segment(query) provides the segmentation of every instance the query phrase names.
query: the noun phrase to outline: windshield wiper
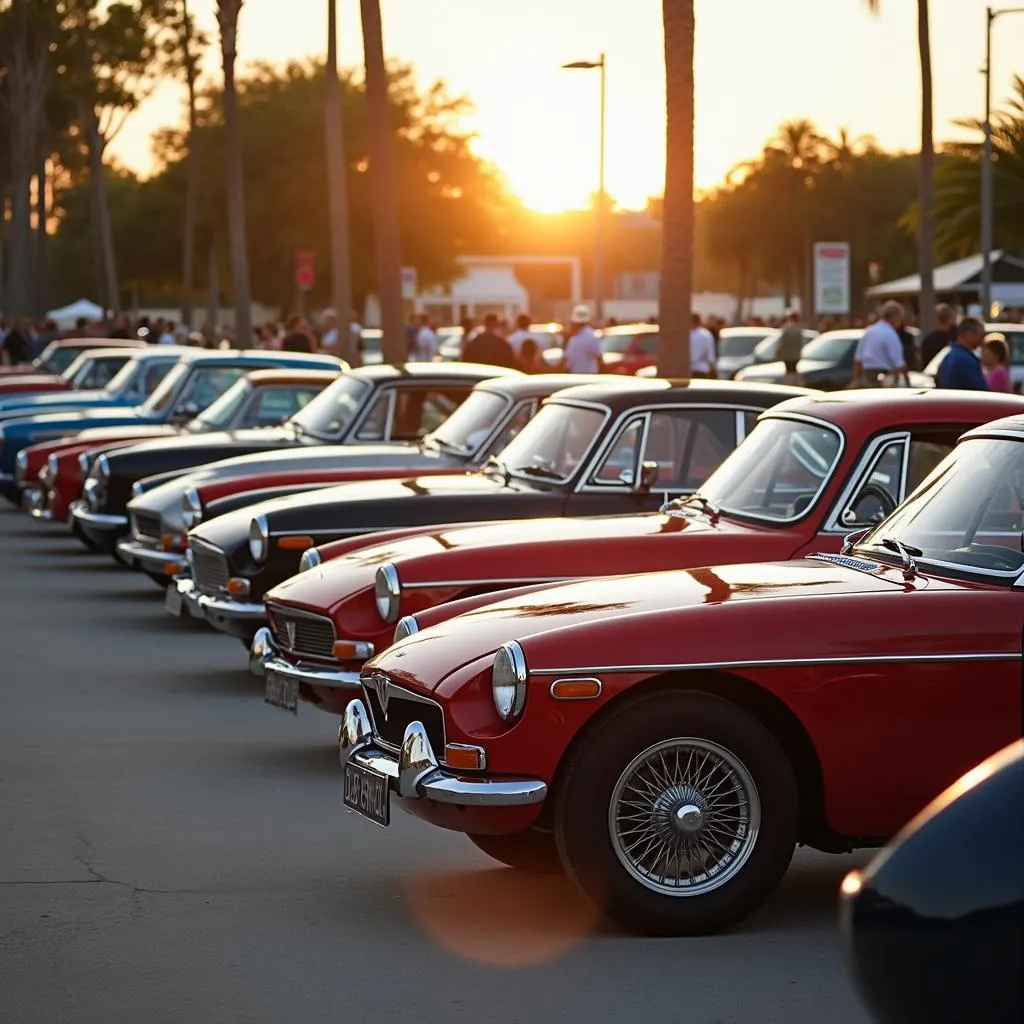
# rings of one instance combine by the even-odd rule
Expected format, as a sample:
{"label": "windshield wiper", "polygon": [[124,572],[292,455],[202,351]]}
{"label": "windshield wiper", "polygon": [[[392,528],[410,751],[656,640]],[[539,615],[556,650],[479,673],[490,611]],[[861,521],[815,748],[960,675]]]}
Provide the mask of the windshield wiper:
{"label": "windshield wiper", "polygon": [[525,476],[552,480],[561,482],[562,478],[561,474],[549,468],[539,465],[519,466],[511,472]]}
{"label": "windshield wiper", "polygon": [[497,474],[505,485],[509,483],[509,471],[502,461],[492,454],[486,460],[480,470],[486,474],[498,473]]}
{"label": "windshield wiper", "polygon": [[422,439],[421,445],[425,448],[434,448],[441,451],[457,455],[465,455],[469,453],[469,449],[464,446],[455,443],[432,435],[428,435]]}
{"label": "windshield wiper", "polygon": [[881,542],[883,547],[900,555],[905,579],[909,580],[917,576],[918,571],[914,556],[923,556],[924,552],[919,548],[912,545],[907,545],[896,538],[890,537],[882,537]]}
{"label": "windshield wiper", "polygon": [[671,513],[675,511],[681,511],[688,506],[697,505],[708,515],[712,525],[716,525],[721,515],[721,510],[718,505],[705,496],[698,493],[695,493],[687,497],[679,498],[664,504],[659,511],[663,513]]}

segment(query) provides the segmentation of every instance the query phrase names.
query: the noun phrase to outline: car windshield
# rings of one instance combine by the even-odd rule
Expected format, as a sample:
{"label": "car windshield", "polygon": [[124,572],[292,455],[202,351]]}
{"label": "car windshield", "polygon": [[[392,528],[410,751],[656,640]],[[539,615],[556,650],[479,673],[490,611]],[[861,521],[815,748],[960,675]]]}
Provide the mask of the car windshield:
{"label": "car windshield", "polygon": [[474,453],[492,433],[502,418],[508,403],[508,399],[492,392],[480,390],[471,393],[467,398],[443,423],[425,439],[426,443],[467,455]]}
{"label": "car windshield", "polygon": [[351,425],[364,404],[371,389],[368,381],[356,375],[344,374],[322,392],[291,419],[304,433],[326,440],[333,440],[341,436]]}
{"label": "car windshield", "polygon": [[[142,406],[143,413],[154,413],[163,411],[168,407],[182,382],[189,372],[189,364],[179,363],[166,375]],[[120,375],[111,384],[111,389],[117,383]]]}
{"label": "car windshield", "polygon": [[721,334],[719,341],[719,356],[736,357],[745,357],[751,355],[758,346],[764,341],[766,336],[764,332],[754,332],[756,333]]}
{"label": "car windshield", "polygon": [[804,346],[801,352],[801,359],[813,360],[831,363],[841,361],[856,344],[859,337],[843,333],[826,333],[816,338]]}
{"label": "car windshield", "polygon": [[601,337],[600,343],[603,353],[625,353],[629,351],[633,341],[637,336],[639,332],[633,331],[626,332],[604,333]]}
{"label": "car windshield", "polygon": [[72,386],[77,389],[98,389],[108,386],[128,359],[128,356],[103,356],[89,359],[75,371],[72,380]]}
{"label": "car windshield", "polygon": [[199,432],[222,429],[229,427],[246,401],[253,388],[246,378],[237,381],[215,401],[198,416],[191,420],[185,427],[191,432]]}
{"label": "car windshield", "polygon": [[958,576],[963,574],[1009,583],[1015,581],[1024,568],[1024,443],[1015,439],[977,438],[962,442],[897,510],[857,544],[858,549],[869,549],[874,557],[900,559],[899,544],[913,558]]}
{"label": "car windshield", "polygon": [[572,477],[586,457],[607,415],[606,411],[559,403],[552,403],[544,406],[500,454],[502,464],[512,476],[563,483]]}
{"label": "car windshield", "polygon": [[802,517],[816,503],[832,474],[841,452],[843,438],[835,428],[825,424],[779,418],[770,418],[760,422],[743,442],[701,486],[700,493],[723,512],[781,523],[794,521]]}
{"label": "car windshield", "polygon": [[52,351],[44,352],[40,361],[47,371],[56,374],[62,374],[76,360],[83,350],[79,348],[53,346]]}

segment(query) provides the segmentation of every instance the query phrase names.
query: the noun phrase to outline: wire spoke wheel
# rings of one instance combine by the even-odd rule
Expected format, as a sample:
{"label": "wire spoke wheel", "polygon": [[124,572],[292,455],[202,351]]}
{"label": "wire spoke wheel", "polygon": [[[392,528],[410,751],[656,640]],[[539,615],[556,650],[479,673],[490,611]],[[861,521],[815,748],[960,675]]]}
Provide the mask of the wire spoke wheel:
{"label": "wire spoke wheel", "polygon": [[613,788],[608,813],[608,827],[613,849],[624,869],[643,886],[659,894],[677,897],[701,895],[722,887],[743,868],[754,849],[760,829],[761,803],[752,775],[734,754],[711,740],[692,737],[677,737],[657,743],[640,752],[624,769]]}

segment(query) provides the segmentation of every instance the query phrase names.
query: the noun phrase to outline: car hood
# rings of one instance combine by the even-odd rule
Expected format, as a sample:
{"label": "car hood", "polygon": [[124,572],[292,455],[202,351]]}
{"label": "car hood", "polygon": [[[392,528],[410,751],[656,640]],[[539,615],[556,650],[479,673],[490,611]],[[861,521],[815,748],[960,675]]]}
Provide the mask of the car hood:
{"label": "car hood", "polygon": [[[515,639],[522,644],[531,670],[557,666],[583,669],[619,664],[680,662],[679,637],[690,617],[695,638],[706,635],[712,624],[734,607],[756,604],[780,613],[780,603],[885,591],[900,592],[901,577],[875,565],[876,572],[860,571],[830,562],[807,559],[793,562],[749,563],[595,579],[550,588],[528,596],[495,603],[427,628],[381,654],[368,665],[397,675],[413,676],[420,686],[433,690],[454,670],[493,653],[502,644]],[[631,640],[618,643],[609,637],[612,631]],[[665,644],[676,653],[670,659],[662,648]]]}
{"label": "car hood", "polygon": [[76,435],[73,443],[101,443],[111,441],[119,441],[137,438],[142,439],[165,437],[173,437],[179,433],[178,428],[170,425],[128,425],[121,427],[96,427],[83,430]]}
{"label": "car hood", "polygon": [[154,421],[144,418],[134,407],[102,407],[41,414],[31,413],[27,410],[15,417],[8,417],[4,425],[6,434],[16,431],[21,431],[30,435],[60,436],[61,433],[77,432],[91,426],[118,426],[140,423],[148,424]]}

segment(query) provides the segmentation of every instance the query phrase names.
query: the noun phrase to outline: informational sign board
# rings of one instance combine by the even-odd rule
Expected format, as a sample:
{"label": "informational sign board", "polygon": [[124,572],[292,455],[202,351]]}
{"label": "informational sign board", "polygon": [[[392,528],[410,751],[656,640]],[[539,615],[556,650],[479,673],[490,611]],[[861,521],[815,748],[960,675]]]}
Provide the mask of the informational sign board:
{"label": "informational sign board", "polygon": [[312,250],[296,251],[296,263],[295,278],[297,287],[303,291],[309,291],[315,285],[316,277],[315,267],[316,253]]}
{"label": "informational sign board", "polygon": [[819,242],[814,244],[813,255],[814,277],[814,305],[816,314],[848,314],[851,308],[850,293],[850,246],[848,242]]}
{"label": "informational sign board", "polygon": [[402,292],[402,296],[403,300],[411,301],[416,299],[418,292],[418,276],[416,267],[403,267],[401,272]]}

